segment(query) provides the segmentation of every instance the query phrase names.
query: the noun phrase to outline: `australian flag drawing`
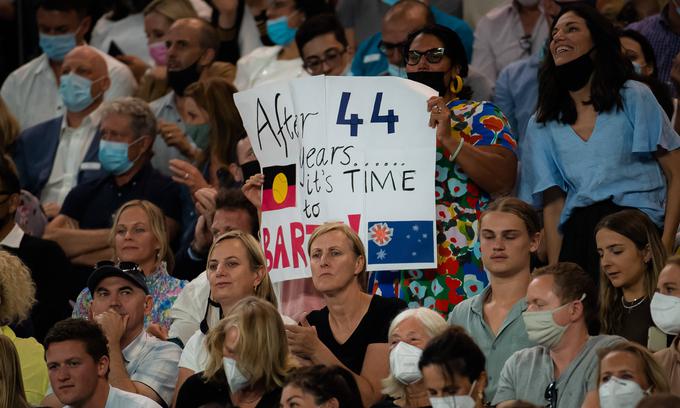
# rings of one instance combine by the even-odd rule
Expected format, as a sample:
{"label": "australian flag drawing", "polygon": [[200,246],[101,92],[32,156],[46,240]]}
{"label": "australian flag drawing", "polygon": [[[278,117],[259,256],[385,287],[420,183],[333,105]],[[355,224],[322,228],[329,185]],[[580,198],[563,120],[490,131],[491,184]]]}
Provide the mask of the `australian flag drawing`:
{"label": "australian flag drawing", "polygon": [[410,264],[434,262],[434,250],[433,221],[380,221],[372,222],[368,221],[368,264]]}

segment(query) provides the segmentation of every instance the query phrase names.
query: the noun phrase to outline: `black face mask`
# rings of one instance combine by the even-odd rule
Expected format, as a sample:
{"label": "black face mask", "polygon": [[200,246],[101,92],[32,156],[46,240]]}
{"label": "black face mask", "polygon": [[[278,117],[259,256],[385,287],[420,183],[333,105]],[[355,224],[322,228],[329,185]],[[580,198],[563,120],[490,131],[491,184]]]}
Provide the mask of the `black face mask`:
{"label": "black face mask", "polygon": [[200,73],[198,70],[198,59],[196,62],[183,70],[173,71],[168,70],[167,75],[167,82],[169,87],[179,96],[183,96],[187,87],[193,83],[198,81],[200,77]]}
{"label": "black face mask", "polygon": [[407,73],[408,79],[415,81],[434,89],[439,93],[439,96],[445,96],[447,89],[447,85],[444,81],[444,76],[448,73],[444,71],[440,72],[436,72],[418,71],[417,72]]}
{"label": "black face mask", "polygon": [[583,88],[588,82],[594,70],[594,63],[590,56],[592,49],[580,57],[574,60],[559,66],[556,66],[556,73],[559,80],[570,91],[574,92]]}
{"label": "black face mask", "polygon": [[245,163],[241,165],[243,176],[243,181],[244,183],[252,176],[261,172],[260,164],[258,160],[254,160]]}

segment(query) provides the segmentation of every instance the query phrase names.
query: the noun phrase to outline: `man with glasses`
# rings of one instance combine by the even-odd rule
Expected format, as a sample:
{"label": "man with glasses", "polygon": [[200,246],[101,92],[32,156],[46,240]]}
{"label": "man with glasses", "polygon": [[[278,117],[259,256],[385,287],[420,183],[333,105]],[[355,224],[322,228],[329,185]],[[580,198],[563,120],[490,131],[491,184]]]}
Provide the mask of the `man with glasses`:
{"label": "man with glasses", "polygon": [[83,287],[91,266],[99,259],[111,259],[112,253],[109,244],[109,236],[113,215],[122,204],[133,199],[144,199],[152,202],[164,211],[171,240],[177,235],[181,218],[179,187],[169,178],[158,173],[150,163],[156,130],[155,117],[145,102],[136,98],[122,98],[104,105],[101,113],[99,159],[102,169],[109,173],[105,177],[79,184],[67,195],[60,212],[46,227],[45,238],[56,241],[74,264],[82,266],[73,277],[73,284]]}
{"label": "man with glasses", "polygon": [[587,393],[597,388],[598,372],[597,351],[625,340],[621,337],[607,335],[589,336],[589,328],[597,319],[597,292],[594,284],[584,270],[574,263],[559,263],[534,270],[527,292],[527,309],[522,315],[529,339],[539,345],[515,352],[506,362],[502,370],[492,405],[503,408],[518,400],[553,408],[580,408]]}
{"label": "man with glasses", "polygon": [[324,14],[307,19],[299,28],[295,39],[303,61],[303,68],[311,75],[324,75],[341,76],[348,75],[353,51],[349,48],[344,29],[336,17],[329,14]]}

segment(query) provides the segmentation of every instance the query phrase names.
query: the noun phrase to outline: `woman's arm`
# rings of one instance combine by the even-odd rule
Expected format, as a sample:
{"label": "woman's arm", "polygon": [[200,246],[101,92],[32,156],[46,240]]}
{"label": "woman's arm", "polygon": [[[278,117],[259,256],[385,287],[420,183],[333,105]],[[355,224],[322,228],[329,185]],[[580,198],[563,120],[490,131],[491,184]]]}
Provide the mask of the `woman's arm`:
{"label": "woman's arm", "polygon": [[552,187],[543,192],[543,203],[544,235],[546,242],[546,249],[549,264],[554,264],[558,262],[560,252],[562,244],[562,236],[558,229],[560,218],[565,202],[565,193],[557,187]]}
{"label": "woman's arm", "polygon": [[665,214],[662,241],[669,254],[673,251],[680,218],[680,149],[669,151],[658,151],[655,155],[665,175],[667,183],[667,190]]}
{"label": "woman's arm", "polygon": [[194,371],[184,367],[179,367],[178,376],[172,403],[172,407],[176,407],[177,398],[180,390],[182,386],[187,379],[194,374]]}

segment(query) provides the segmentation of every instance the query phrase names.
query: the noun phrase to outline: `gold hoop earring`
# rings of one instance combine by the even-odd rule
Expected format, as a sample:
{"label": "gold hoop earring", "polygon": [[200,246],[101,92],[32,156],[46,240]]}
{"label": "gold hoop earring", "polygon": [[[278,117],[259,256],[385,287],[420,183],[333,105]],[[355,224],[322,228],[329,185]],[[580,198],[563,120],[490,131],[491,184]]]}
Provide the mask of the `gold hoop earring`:
{"label": "gold hoop earring", "polygon": [[462,90],[463,86],[463,80],[460,76],[456,74],[457,75],[453,76],[450,84],[450,89],[453,94],[457,94]]}

